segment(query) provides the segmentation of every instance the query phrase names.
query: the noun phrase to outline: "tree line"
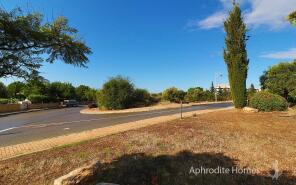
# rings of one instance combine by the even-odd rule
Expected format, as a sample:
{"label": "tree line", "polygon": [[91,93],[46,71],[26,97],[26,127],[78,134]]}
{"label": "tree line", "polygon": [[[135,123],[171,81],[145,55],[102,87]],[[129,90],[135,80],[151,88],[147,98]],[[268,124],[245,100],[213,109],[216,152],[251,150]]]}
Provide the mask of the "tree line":
{"label": "tree line", "polygon": [[34,103],[60,102],[67,99],[75,99],[81,102],[87,102],[96,101],[96,91],[98,90],[92,88],[85,85],[81,85],[75,88],[71,83],[59,82],[50,82],[42,77],[38,75],[34,75],[29,78],[29,80],[25,82],[18,81],[10,83],[6,86],[0,82],[0,103],[4,104],[7,103],[15,103],[19,101],[27,99]]}
{"label": "tree line", "polygon": [[118,76],[109,79],[98,91],[97,96],[97,104],[100,109],[106,109],[110,110],[117,109],[123,109],[135,107],[141,107],[151,105],[157,103],[161,101],[168,101],[174,103],[180,103],[181,101],[185,103],[193,102],[210,101],[215,101],[215,93],[217,93],[218,100],[221,101],[231,100],[231,94],[229,90],[225,89],[220,89],[215,92],[213,82],[210,90],[205,90],[201,87],[189,88],[187,92],[173,87],[167,89],[160,93],[150,93],[149,90],[136,88],[132,82],[128,78],[120,76]]}

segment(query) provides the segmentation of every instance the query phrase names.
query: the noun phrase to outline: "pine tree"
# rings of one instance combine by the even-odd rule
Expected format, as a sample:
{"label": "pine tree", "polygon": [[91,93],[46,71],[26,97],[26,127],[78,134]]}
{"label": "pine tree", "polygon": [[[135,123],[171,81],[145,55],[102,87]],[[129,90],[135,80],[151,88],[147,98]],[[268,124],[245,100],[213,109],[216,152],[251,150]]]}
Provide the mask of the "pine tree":
{"label": "pine tree", "polygon": [[247,91],[248,95],[248,99],[250,99],[252,96],[253,98],[253,96],[256,92],[256,90],[253,84],[251,84],[251,85]]}
{"label": "pine tree", "polygon": [[211,84],[210,92],[213,93],[215,92],[215,88],[213,82]]}
{"label": "pine tree", "polygon": [[251,84],[249,90],[250,93],[255,93],[256,91],[256,90],[253,84]]}
{"label": "pine tree", "polygon": [[247,38],[246,34],[247,30],[246,25],[243,21],[241,10],[238,4],[234,3],[234,8],[230,13],[228,19],[224,23],[224,28],[227,34],[225,40],[226,47],[224,50],[224,59],[228,69],[228,75],[232,96],[234,104],[236,108],[243,108],[246,104],[247,97],[246,92],[246,82],[248,67],[249,62],[247,57],[246,44]]}

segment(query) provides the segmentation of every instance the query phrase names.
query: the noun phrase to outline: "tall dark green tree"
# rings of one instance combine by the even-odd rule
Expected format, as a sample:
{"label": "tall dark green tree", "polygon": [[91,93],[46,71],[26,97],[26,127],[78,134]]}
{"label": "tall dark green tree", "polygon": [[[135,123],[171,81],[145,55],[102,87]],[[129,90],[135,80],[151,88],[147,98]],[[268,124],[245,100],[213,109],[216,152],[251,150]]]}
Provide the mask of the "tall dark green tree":
{"label": "tall dark green tree", "polygon": [[257,91],[256,90],[254,84],[251,84],[248,90],[247,89],[248,96],[249,101]]}
{"label": "tall dark green tree", "polygon": [[214,94],[215,93],[215,89],[213,81],[211,84],[210,91],[210,92]]}
{"label": "tall dark green tree", "polygon": [[262,75],[261,75],[259,79],[262,91],[263,90],[267,89],[266,88],[266,87],[265,83],[267,79],[267,75],[269,75],[267,73],[269,72],[265,71],[264,71]]}
{"label": "tall dark green tree", "polygon": [[47,56],[46,62],[52,63],[58,59],[68,64],[71,64],[77,66],[85,66],[88,61],[87,55],[91,53],[90,49],[77,35],[77,30],[69,26],[68,21],[65,17],[58,17],[52,22],[45,22],[42,15],[39,13],[30,13],[26,14],[19,9],[15,9],[11,11],[7,11],[0,8],[0,77],[8,77],[12,76],[23,77],[28,77],[31,72],[38,69],[41,66],[45,56]]}
{"label": "tall dark green tree", "polygon": [[7,87],[3,84],[5,83],[0,82],[0,98],[7,98],[8,95],[7,91]]}
{"label": "tall dark green tree", "polygon": [[250,93],[256,93],[256,88],[255,90],[254,84],[251,84],[249,90]]}
{"label": "tall dark green tree", "polygon": [[224,26],[226,34],[225,42],[226,46],[224,50],[224,59],[228,69],[228,75],[233,101],[236,108],[243,108],[246,104],[247,100],[246,89],[246,83],[248,67],[249,62],[247,57],[246,44],[247,38],[246,34],[247,30],[246,24],[244,23],[240,8],[238,4],[234,3],[233,11],[230,11],[229,16],[225,22],[224,21]]}

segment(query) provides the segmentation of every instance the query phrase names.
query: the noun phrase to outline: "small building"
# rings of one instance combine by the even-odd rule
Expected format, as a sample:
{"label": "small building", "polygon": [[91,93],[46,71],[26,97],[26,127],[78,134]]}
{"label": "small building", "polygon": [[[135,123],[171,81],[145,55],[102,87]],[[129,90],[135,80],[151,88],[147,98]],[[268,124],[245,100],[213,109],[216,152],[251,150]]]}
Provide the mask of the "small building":
{"label": "small building", "polygon": [[227,84],[217,84],[215,87],[215,89],[217,92],[221,90],[228,91],[230,91],[230,86]]}
{"label": "small building", "polygon": [[[230,91],[230,86],[227,84],[217,84],[215,87],[215,89],[218,93],[219,90]],[[258,92],[262,90],[260,89],[256,89],[255,87],[255,91]]]}

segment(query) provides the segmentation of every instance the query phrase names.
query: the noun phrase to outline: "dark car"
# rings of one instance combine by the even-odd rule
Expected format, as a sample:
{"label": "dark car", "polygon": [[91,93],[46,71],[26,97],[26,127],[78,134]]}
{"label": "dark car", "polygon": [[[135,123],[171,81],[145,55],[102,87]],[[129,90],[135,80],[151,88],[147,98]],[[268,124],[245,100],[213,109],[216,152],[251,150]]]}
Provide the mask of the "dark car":
{"label": "dark car", "polygon": [[75,100],[64,100],[63,103],[63,107],[78,107],[79,103]]}

